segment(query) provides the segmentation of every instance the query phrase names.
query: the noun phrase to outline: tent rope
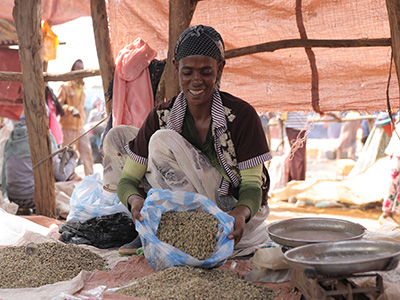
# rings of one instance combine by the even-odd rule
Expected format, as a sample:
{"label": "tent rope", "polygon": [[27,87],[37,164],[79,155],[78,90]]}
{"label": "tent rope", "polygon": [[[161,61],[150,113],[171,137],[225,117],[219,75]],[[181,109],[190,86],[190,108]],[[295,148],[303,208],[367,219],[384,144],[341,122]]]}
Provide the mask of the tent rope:
{"label": "tent rope", "polygon": [[105,117],[92,127],[76,138],[68,144],[62,148],[45,157],[38,162],[33,166],[33,169],[48,159],[53,157],[59,153],[64,152],[63,157],[66,155],[67,150],[73,149],[72,148],[72,144],[73,144],[82,137],[84,136],[92,130],[97,127],[106,120],[107,120],[107,117]]}
{"label": "tent rope", "polygon": [[393,52],[393,48],[391,48],[391,55],[389,72],[387,85],[386,92],[387,111],[391,123],[394,129],[394,132],[400,140],[400,138],[399,134],[396,129],[395,131],[396,126],[393,119],[393,116],[390,103],[389,89],[390,87],[391,75],[393,64],[394,57]]}
{"label": "tent rope", "polygon": [[[314,128],[314,121],[310,121],[312,122],[307,122],[306,126],[300,131],[296,138],[296,140],[292,140],[291,142],[293,142],[292,146],[290,148],[290,154],[287,156],[286,161],[291,161],[294,157],[295,152],[300,148],[304,147],[304,145],[306,142],[310,130]],[[300,136],[304,130],[305,132],[303,137],[300,137]],[[290,144],[290,140],[289,143]]]}

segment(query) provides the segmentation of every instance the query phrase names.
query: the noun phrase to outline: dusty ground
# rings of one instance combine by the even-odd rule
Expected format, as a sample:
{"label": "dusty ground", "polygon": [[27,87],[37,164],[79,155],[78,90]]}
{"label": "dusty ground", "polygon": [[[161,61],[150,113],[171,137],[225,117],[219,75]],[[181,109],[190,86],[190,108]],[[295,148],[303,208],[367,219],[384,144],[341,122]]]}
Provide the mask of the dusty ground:
{"label": "dusty ground", "polygon": [[[367,207],[359,208],[354,207],[338,208],[318,208],[308,205],[301,208],[294,203],[289,203],[284,201],[276,202],[272,200],[268,202],[271,209],[270,215],[266,221],[270,223],[274,221],[291,218],[302,217],[311,217],[315,216],[322,217],[340,218],[359,223],[369,230],[374,230],[380,227],[379,218],[381,211],[381,203],[372,204]],[[326,152],[333,150],[336,142],[335,139],[307,139],[307,156],[306,179],[319,179],[340,180],[344,178],[338,173],[337,160],[327,158]],[[280,155],[275,151],[279,143],[279,139],[273,138],[271,142],[272,155]],[[362,143],[357,139],[357,145],[356,158],[362,149]],[[288,149],[287,141],[285,141],[285,149]]]}

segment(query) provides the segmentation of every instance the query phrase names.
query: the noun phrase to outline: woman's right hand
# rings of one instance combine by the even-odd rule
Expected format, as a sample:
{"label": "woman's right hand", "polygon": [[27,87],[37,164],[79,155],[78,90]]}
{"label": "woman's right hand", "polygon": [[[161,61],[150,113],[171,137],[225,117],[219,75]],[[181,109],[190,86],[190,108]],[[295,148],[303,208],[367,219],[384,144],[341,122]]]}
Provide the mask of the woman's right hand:
{"label": "woman's right hand", "polygon": [[144,221],[142,216],[141,216],[140,212],[143,206],[145,200],[141,196],[135,195],[130,195],[127,201],[131,207],[131,212],[133,219],[134,223],[137,219],[138,220],[142,222]]}

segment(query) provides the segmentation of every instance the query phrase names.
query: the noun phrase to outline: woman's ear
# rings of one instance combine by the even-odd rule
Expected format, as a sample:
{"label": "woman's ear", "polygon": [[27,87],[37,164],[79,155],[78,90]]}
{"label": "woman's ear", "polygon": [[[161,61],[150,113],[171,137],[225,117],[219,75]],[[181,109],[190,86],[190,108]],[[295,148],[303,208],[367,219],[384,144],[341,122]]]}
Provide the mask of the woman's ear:
{"label": "woman's ear", "polygon": [[175,72],[178,73],[179,68],[179,64],[177,60],[174,58],[173,57],[172,62],[175,68]]}
{"label": "woman's ear", "polygon": [[218,78],[222,77],[222,73],[226,62],[227,61],[223,60],[219,62],[217,66],[217,78]]}

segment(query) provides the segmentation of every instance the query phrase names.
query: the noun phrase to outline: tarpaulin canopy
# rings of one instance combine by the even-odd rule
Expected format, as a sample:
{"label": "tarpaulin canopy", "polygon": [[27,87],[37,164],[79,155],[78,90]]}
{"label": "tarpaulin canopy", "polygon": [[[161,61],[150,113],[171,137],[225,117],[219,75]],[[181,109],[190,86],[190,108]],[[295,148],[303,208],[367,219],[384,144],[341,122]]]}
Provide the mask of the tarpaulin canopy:
{"label": "tarpaulin canopy", "polygon": [[[259,112],[276,111],[312,111],[312,87],[314,91],[314,101],[317,100],[321,111],[345,111],[349,110],[372,111],[386,110],[386,91],[390,69],[391,49],[388,45],[380,47],[346,48],[311,48],[315,61],[303,48],[289,48],[243,56],[228,59],[222,80],[221,89],[243,98],[254,106]],[[316,0],[295,1],[279,0],[274,1],[252,0],[215,0],[198,2],[190,25],[201,24],[213,26],[223,37],[227,50],[289,39],[365,39],[390,38],[390,29],[385,0],[336,1]],[[158,59],[167,58],[169,22],[169,0],[118,1],[110,0],[108,4],[108,12],[111,40],[114,58],[123,47],[140,37],[158,52]],[[399,95],[397,79],[393,63],[389,92],[392,109],[399,109]]]}
{"label": "tarpaulin canopy", "polygon": [[[90,16],[90,1],[88,0],[83,1],[63,0],[42,0],[42,19],[50,21],[52,25],[56,25],[64,23],[75,19],[84,16]],[[0,19],[12,20],[12,13],[14,6],[14,0],[2,0],[0,7]]]}
{"label": "tarpaulin canopy", "polygon": [[[321,47],[306,48],[302,47],[281,48],[274,51],[258,53],[228,59],[222,80],[221,89],[243,98],[254,106],[259,112],[276,111],[311,111],[317,106],[321,112],[355,110],[368,112],[386,110],[386,93],[389,74],[391,74],[389,89],[392,110],[399,109],[399,93],[394,64],[390,72],[391,49],[388,45],[378,47],[353,47],[349,48]],[[329,40],[390,38],[390,28],[385,0],[336,1],[316,0],[293,1],[281,0],[272,1],[254,0],[206,0],[198,2],[190,25],[203,24],[214,26],[221,34],[228,50],[271,42],[276,42],[291,39],[314,39]],[[140,37],[159,53],[157,58],[162,59],[167,58],[169,26],[169,0],[156,0],[128,1],[108,0],[107,4],[112,51],[114,58],[123,47]],[[90,1],[42,0],[42,19],[50,20],[54,26],[82,16],[90,16]],[[0,9],[0,18],[11,19],[14,0],[3,0]]]}

